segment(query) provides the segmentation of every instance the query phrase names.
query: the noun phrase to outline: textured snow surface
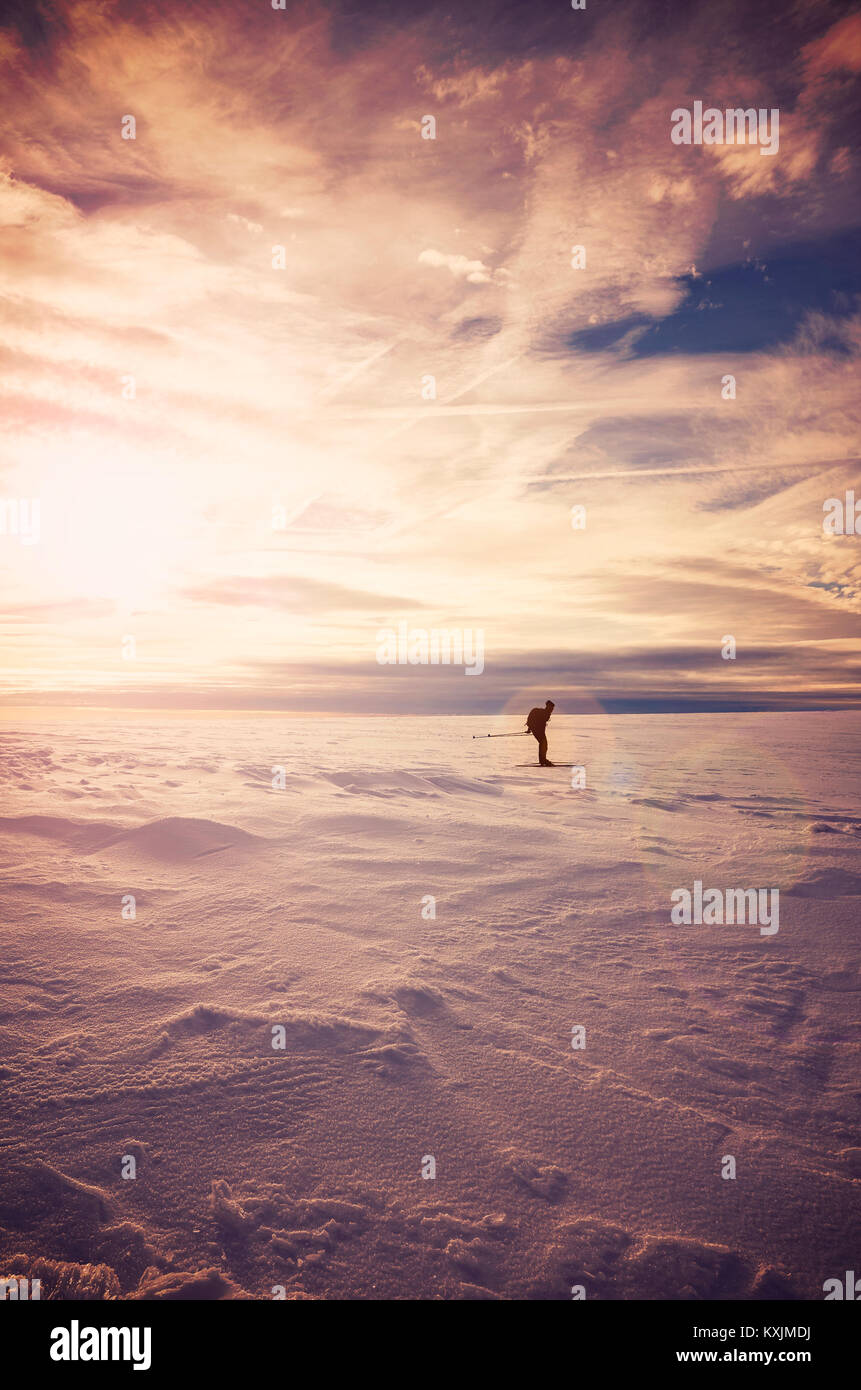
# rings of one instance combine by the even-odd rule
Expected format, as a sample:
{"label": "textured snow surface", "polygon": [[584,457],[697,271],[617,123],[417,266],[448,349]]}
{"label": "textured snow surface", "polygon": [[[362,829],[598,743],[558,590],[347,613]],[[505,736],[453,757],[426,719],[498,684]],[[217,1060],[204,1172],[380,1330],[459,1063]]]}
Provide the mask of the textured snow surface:
{"label": "textured snow surface", "polygon": [[[861,1144],[858,1129],[859,720],[853,714],[553,717],[549,756],[586,767],[586,789],[572,789],[570,769],[517,767],[536,752],[533,740],[471,738],[517,720],[85,717],[5,723],[0,764],[0,1273],[41,1278],[43,1298],[270,1298],[276,1285],[290,1298],[570,1298],[573,1284],[599,1299],[821,1298],[823,1281],[857,1267]],[[764,938],[755,925],[672,926],[670,893],[698,879],[707,887],[780,889],[780,932]],[[123,895],[135,896],[136,919],[122,919]],[[726,1155],[735,1157],[737,1178],[720,1177]],[[585,1049],[570,1046],[574,1026],[585,1027]],[[436,919],[421,915],[428,894],[436,899]]]}

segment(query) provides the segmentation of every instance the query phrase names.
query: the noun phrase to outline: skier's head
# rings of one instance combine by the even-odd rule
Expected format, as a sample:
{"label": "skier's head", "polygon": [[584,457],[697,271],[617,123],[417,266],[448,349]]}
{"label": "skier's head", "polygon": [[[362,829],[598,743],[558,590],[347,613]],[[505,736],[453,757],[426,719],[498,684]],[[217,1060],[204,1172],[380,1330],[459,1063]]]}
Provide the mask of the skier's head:
{"label": "skier's head", "polygon": [[546,703],[545,707],[548,713],[554,709],[554,703],[549,699]]}

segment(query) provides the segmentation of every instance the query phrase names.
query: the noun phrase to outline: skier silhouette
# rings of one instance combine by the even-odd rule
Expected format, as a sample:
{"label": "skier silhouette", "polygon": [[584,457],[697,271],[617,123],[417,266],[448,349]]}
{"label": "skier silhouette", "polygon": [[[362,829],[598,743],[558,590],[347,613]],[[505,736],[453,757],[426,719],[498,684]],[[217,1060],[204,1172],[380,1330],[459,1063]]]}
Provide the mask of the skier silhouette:
{"label": "skier silhouette", "polygon": [[547,747],[546,726],[554,708],[554,702],[548,700],[543,708],[535,707],[529,713],[526,720],[527,728],[539,742],[539,766],[554,766],[547,758]]}

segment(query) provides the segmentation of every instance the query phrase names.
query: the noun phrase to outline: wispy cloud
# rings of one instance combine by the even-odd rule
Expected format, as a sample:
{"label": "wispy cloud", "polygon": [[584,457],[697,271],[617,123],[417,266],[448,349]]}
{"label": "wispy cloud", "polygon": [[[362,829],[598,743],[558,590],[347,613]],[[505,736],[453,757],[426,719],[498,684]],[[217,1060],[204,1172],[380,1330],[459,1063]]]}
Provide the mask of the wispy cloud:
{"label": "wispy cloud", "polygon": [[400,609],[414,609],[423,606],[418,600],[363,591],[331,583],[316,581],[301,577],[281,576],[264,579],[246,576],[234,576],[183,590],[183,596],[197,603],[233,606],[255,606],[270,609],[310,613],[367,611],[383,613],[393,607]]}
{"label": "wispy cloud", "polygon": [[[482,25],[445,7],[298,5],[283,13],[259,2],[129,5],[65,0],[19,8],[0,30],[0,69],[7,98],[0,147],[2,495],[41,500],[40,546],[0,534],[5,603],[5,697],[135,697],[278,700],[271,673],[285,651],[312,705],[494,702],[518,682],[514,655],[552,654],[560,684],[577,661],[604,698],[655,691],[653,650],[676,654],[661,667],[664,692],[764,698],[788,679],[774,643],[792,644],[792,691],[820,699],[857,678],[836,644],[854,639],[861,597],[857,538],[822,534],[822,501],[861,482],[857,377],[861,323],[852,237],[861,220],[856,158],[846,128],[861,76],[861,24],[829,6],[690,5],[667,27],[637,6],[576,12],[549,1],[518,9],[489,0]],[[425,624],[484,628],[487,672],[468,695],[444,673],[371,671],[374,623],[420,613]],[[742,146],[677,147],[669,139],[671,110],[699,99],[720,106],[780,106],[780,150],[770,159]],[[698,660],[735,628],[747,665]],[[138,635],[136,666],[118,656],[123,633]],[[571,507],[585,507],[585,530],[572,527]],[[135,139],[123,139],[123,116],[135,116]]]}

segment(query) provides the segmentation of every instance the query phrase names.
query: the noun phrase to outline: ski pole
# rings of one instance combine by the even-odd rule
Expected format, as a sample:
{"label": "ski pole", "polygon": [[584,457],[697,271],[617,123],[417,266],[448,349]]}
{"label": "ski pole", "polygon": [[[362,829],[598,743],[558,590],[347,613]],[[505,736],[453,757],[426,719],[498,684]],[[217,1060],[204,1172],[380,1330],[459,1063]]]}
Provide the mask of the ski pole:
{"label": "ski pole", "polygon": [[472,738],[474,739],[482,737],[511,737],[528,736],[529,731],[523,731],[516,733],[493,734],[479,735],[473,735]]}

